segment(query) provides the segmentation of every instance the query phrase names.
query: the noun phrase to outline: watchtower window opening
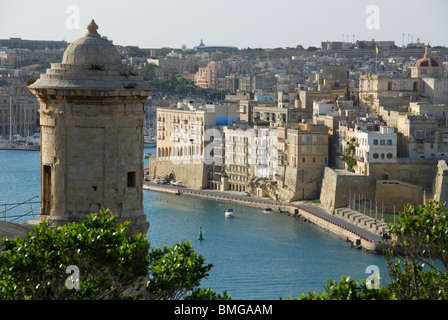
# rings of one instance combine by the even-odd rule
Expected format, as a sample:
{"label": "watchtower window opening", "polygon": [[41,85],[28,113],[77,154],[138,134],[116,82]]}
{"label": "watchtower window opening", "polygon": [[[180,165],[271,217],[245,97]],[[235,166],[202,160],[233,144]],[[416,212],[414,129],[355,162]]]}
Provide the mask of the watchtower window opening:
{"label": "watchtower window opening", "polygon": [[136,187],[136,173],[134,172],[128,172],[127,175],[127,187]]}

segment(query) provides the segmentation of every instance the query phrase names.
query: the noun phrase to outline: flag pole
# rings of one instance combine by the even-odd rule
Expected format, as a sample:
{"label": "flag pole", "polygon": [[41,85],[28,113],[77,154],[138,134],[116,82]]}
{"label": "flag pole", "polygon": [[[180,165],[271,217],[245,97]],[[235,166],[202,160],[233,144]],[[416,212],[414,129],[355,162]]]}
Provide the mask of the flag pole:
{"label": "flag pole", "polygon": [[376,74],[378,74],[377,68],[378,64],[378,46],[376,46]]}

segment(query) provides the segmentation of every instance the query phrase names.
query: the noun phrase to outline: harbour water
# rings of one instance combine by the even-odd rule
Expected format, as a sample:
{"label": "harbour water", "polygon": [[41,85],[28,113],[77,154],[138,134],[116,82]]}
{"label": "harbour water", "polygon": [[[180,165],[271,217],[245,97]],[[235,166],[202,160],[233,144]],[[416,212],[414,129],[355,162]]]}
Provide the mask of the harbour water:
{"label": "harbour water", "polygon": [[[302,292],[311,291],[322,292],[328,279],[339,280],[343,274],[357,280],[367,279],[372,273],[370,265],[378,267],[382,283],[388,280],[384,257],[352,248],[349,243],[307,222],[277,212],[267,213],[257,208],[181,195],[162,193],[144,190],[144,209],[151,225],[147,237],[153,247],[171,246],[180,241],[192,241],[193,249],[207,258],[206,262],[214,265],[208,278],[201,283],[202,288],[208,287],[217,292],[227,291],[230,296],[235,299],[267,300],[300,296]],[[40,194],[40,152],[32,151],[14,151],[0,150],[0,204],[21,202]],[[229,205],[234,209],[235,217],[231,219],[225,218],[224,211]],[[202,228],[203,240],[198,240],[199,229]],[[145,152],[155,153],[155,149],[145,149]],[[144,159],[147,167],[148,159]]]}

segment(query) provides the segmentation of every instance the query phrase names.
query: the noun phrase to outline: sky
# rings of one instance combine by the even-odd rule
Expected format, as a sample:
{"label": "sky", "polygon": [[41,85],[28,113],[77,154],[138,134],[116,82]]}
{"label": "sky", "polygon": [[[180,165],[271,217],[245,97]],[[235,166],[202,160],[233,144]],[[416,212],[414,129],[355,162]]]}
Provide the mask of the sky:
{"label": "sky", "polygon": [[0,0],[0,39],[15,37],[33,40],[64,40],[70,42],[85,35],[87,25],[93,18],[99,27],[98,32],[112,40],[115,45],[131,45],[143,48],[159,48],[163,47],[180,48],[185,45],[189,48],[199,45],[201,38],[206,45],[220,45],[235,46],[239,48],[262,48],[295,47],[299,44],[306,48],[310,46],[320,47],[322,41],[342,41],[373,40],[393,41],[399,46],[418,41],[435,46],[439,45],[448,46],[448,0],[307,0],[105,0]]}

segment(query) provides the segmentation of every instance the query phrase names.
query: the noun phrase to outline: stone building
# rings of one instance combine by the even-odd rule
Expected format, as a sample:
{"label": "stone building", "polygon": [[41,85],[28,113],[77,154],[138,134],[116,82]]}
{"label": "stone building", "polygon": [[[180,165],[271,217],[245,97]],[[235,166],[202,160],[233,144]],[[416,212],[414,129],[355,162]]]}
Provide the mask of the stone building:
{"label": "stone building", "polygon": [[282,127],[277,127],[278,135],[278,159],[277,180],[279,181],[278,194],[278,199],[290,201],[293,200],[314,199],[319,197],[324,170],[328,165],[328,127],[324,125],[313,124],[309,123],[299,123],[299,124]]}
{"label": "stone building", "polygon": [[433,56],[436,56],[427,45],[423,58],[417,60],[411,68],[411,72],[410,76],[400,77],[389,77],[384,74],[378,74],[372,75],[368,74],[360,76],[359,89],[359,100],[361,106],[368,108],[369,112],[378,114],[380,107],[395,109],[416,101],[429,102],[436,104],[448,104],[448,78],[444,72],[444,68],[440,62]]}
{"label": "stone building", "polygon": [[397,135],[394,131],[394,128],[383,126],[379,126],[378,130],[365,130],[358,128],[355,132],[355,140],[356,138],[355,150],[357,165],[354,172],[365,175],[368,175],[369,164],[374,163],[395,163],[397,160]]}
{"label": "stone building", "polygon": [[219,165],[224,165],[223,153],[217,151],[222,147],[223,127],[240,121],[239,106],[235,103],[218,105],[210,104],[205,105],[179,104],[180,108],[161,108],[157,110],[157,156],[150,158],[150,175],[153,179],[158,178],[180,181],[192,188],[208,188],[212,182],[210,170],[214,172]]}
{"label": "stone building", "polygon": [[131,66],[122,65],[121,57],[115,46],[96,31],[98,27],[93,20],[88,26],[86,35],[71,43],[64,53],[61,63],[53,63],[50,69],[28,88],[38,97],[40,103],[41,147],[41,211],[38,219],[57,225],[85,220],[89,214],[108,207],[117,218],[119,224],[129,220],[129,234],[145,234],[150,226],[143,211],[143,134],[144,102],[153,91],[133,70]]}

